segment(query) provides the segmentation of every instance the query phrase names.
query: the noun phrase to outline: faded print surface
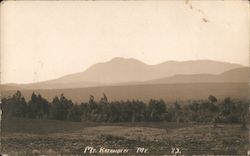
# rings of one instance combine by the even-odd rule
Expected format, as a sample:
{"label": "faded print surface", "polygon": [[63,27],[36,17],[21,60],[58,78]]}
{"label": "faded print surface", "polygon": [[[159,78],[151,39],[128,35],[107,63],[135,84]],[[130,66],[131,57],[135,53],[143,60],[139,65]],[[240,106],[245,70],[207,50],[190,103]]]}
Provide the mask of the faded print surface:
{"label": "faded print surface", "polygon": [[3,111],[1,125],[1,153],[6,153],[12,155],[26,155],[35,154],[56,155],[60,154],[99,155],[121,154],[128,155],[200,154],[246,154],[249,148],[248,110],[249,100],[249,3],[245,1],[188,1],[117,1],[95,1],[91,2],[73,1],[5,1],[1,3],[1,107]]}

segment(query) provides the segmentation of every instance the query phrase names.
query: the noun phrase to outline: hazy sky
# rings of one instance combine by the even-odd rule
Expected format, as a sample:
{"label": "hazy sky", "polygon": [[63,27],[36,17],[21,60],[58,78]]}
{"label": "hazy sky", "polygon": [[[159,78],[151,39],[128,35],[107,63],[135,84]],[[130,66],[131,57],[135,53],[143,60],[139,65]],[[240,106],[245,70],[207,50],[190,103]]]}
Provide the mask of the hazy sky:
{"label": "hazy sky", "polygon": [[1,78],[2,83],[26,83],[46,80],[56,78],[71,73],[83,71],[93,64],[99,62],[107,61],[115,57],[135,58],[149,64],[155,64],[169,60],[179,60],[210,59],[242,64],[243,65],[249,65],[249,6],[247,1],[210,1],[195,1],[191,2],[179,1],[131,1],[127,2],[123,1],[118,2],[112,1],[93,2],[73,1],[9,1],[1,3]]}

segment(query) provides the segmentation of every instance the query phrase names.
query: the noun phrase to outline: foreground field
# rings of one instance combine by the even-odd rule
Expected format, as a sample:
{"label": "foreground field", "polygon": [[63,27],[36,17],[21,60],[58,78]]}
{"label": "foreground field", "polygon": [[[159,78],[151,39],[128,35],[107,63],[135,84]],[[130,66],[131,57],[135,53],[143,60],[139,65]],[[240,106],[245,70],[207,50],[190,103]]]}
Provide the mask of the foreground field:
{"label": "foreground field", "polygon": [[23,155],[34,154],[47,154],[51,155],[66,154],[84,154],[85,147],[90,146],[100,149],[102,147],[112,149],[129,149],[127,155],[136,154],[136,148],[141,147],[148,148],[148,155],[156,155],[171,154],[172,147],[179,148],[183,154],[246,154],[248,147],[248,129],[241,129],[241,125],[230,125],[220,124],[215,128],[211,125],[205,124],[169,123],[165,122],[153,123],[99,123],[68,122],[47,120],[38,120],[14,118],[9,118],[2,121],[2,153],[7,153],[12,155],[19,154]]}

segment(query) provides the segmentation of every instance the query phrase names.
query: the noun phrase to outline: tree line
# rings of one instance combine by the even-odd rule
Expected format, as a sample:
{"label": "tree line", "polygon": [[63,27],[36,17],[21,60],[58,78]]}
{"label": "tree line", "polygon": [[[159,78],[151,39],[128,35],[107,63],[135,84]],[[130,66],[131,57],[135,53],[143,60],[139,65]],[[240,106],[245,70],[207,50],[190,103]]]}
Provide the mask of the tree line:
{"label": "tree line", "polygon": [[233,100],[229,97],[219,102],[215,96],[210,95],[207,100],[190,102],[187,104],[181,104],[177,102],[167,104],[162,100],[156,100],[152,99],[147,103],[138,100],[116,101],[109,101],[105,93],[100,100],[95,100],[94,96],[90,95],[89,102],[77,104],[68,99],[62,94],[53,98],[52,102],[50,102],[44,98],[39,94],[32,93],[30,100],[27,102],[19,90],[13,95],[2,99],[1,107],[3,112],[3,117],[22,117],[27,118],[50,119],[59,120],[76,121],[113,122],[138,122],[157,121],[180,122],[194,122],[213,123],[215,127],[217,123],[242,123],[242,126],[245,127],[247,116],[249,103],[247,101]]}

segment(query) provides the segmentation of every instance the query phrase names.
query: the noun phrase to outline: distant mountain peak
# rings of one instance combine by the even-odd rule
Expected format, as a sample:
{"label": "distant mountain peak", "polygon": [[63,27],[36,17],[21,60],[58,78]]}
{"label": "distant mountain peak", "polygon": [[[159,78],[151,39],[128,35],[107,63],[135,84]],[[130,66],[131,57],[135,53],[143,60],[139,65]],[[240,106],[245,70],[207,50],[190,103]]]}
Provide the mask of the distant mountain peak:
{"label": "distant mountain peak", "polygon": [[127,59],[128,58],[120,57],[115,57],[110,60],[111,61],[122,61]]}
{"label": "distant mountain peak", "polygon": [[129,58],[119,57],[115,57],[110,60],[111,61],[137,61],[142,62],[138,60],[133,58]]}
{"label": "distant mountain peak", "polygon": [[145,63],[136,59],[132,58],[117,57],[115,57],[109,61],[103,63],[134,63],[146,65]]}
{"label": "distant mountain peak", "polygon": [[[39,87],[36,88],[44,88],[46,85],[48,89],[53,86],[58,86],[61,88],[70,88],[92,86],[110,85],[114,84],[134,82],[143,82],[153,80],[164,79],[179,74],[179,78],[188,75],[192,75],[196,74],[195,78],[198,82],[197,73],[199,78],[200,76],[199,82],[210,79],[204,76],[204,74],[220,74],[227,71],[234,69],[243,67],[242,65],[236,64],[211,60],[201,60],[179,61],[168,61],[158,64],[153,65],[149,65],[139,60],[132,58],[117,57],[105,62],[97,63],[82,72],[66,75],[60,78],[39,83]],[[173,77],[170,81],[177,82],[173,78],[177,77]],[[31,88],[38,85],[30,84]],[[238,81],[235,76],[235,81]],[[203,75],[198,75],[202,73]],[[237,75],[236,73],[232,75]]]}

